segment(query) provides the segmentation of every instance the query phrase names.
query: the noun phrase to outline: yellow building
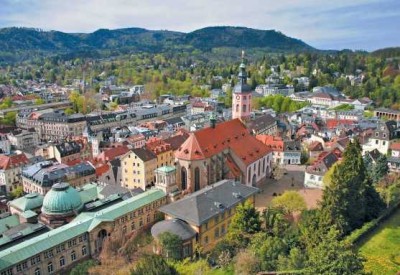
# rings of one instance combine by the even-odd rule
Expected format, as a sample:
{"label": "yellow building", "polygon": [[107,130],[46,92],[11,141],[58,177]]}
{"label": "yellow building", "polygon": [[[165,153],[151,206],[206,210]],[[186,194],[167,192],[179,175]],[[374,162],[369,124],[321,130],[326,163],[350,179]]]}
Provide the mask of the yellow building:
{"label": "yellow building", "polygon": [[154,138],[150,138],[146,144],[146,149],[150,150],[156,155],[157,159],[157,168],[164,166],[170,166],[174,165],[175,158],[172,147],[170,144],[161,139],[153,137]]}
{"label": "yellow building", "polygon": [[157,167],[157,156],[151,151],[145,148],[136,148],[121,157],[122,179],[122,186],[126,188],[140,188],[144,190],[155,183],[155,178],[154,171]]}
{"label": "yellow building", "polygon": [[[159,209],[165,216],[165,221],[155,224],[152,229],[153,234],[156,239],[159,234],[167,231],[177,235],[183,240],[182,253],[183,257],[189,256],[193,253],[195,244],[199,244],[205,252],[211,250],[215,245],[226,233],[233,215],[235,214],[237,205],[246,201],[250,201],[254,206],[255,200],[255,196],[258,191],[258,188],[241,184],[232,180],[223,180],[211,185],[210,185],[179,200],[164,206]],[[187,226],[181,225],[183,221]],[[193,236],[190,240],[189,236]],[[165,222],[170,220],[172,222]],[[188,246],[190,243],[192,247]]]}

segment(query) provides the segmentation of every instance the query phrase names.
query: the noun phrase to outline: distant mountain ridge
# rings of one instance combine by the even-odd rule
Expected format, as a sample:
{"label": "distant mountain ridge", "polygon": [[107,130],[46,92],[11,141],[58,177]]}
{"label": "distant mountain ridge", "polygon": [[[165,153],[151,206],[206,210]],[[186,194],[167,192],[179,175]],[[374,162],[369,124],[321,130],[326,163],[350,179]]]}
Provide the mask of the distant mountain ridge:
{"label": "distant mountain ridge", "polygon": [[291,38],[274,30],[260,30],[242,27],[235,27],[224,26],[220,27],[208,27],[187,33],[163,30],[149,30],[141,28],[130,28],[110,30],[106,29],[100,29],[91,33],[66,33],[58,31],[43,31],[38,29],[13,27],[0,29],[0,61],[18,59],[15,55],[20,53],[22,59],[28,59],[30,54],[39,54],[44,55],[73,53],[85,51],[131,51],[156,52],[166,51],[175,49],[208,51],[213,49],[226,47],[233,48],[260,48],[267,49],[272,52],[290,52],[313,51],[317,50],[299,39]]}

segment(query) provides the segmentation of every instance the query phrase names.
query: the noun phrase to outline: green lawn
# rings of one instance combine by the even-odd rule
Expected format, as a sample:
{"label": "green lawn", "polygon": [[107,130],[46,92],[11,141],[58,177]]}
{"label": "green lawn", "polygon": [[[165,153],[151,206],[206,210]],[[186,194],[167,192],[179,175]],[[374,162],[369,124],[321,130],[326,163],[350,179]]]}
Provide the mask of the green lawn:
{"label": "green lawn", "polygon": [[366,261],[364,265],[367,272],[372,272],[372,274],[395,274],[400,271],[400,210],[397,210],[392,217],[382,224],[360,247],[360,253],[365,257]]}

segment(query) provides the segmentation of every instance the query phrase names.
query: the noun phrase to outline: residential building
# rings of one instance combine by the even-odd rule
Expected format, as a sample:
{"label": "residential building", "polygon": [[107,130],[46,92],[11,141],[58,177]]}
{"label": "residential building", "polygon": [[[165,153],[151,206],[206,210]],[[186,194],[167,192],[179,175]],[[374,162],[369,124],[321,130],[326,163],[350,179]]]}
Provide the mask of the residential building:
{"label": "residential building", "polygon": [[400,144],[399,142],[395,142],[390,145],[391,153],[387,160],[388,160],[388,164],[390,171],[396,172],[400,172]]}
{"label": "residential building", "polygon": [[398,136],[397,131],[397,123],[392,120],[390,121],[383,121],[379,122],[376,129],[374,130],[374,134],[369,138],[368,142],[362,145],[363,153],[364,155],[366,151],[371,151],[377,149],[381,153],[386,155],[388,152],[391,143],[393,139],[394,139]]}
{"label": "residential building", "polygon": [[22,129],[18,129],[20,130],[15,130],[10,132],[7,136],[8,139],[13,147],[18,150],[24,150],[33,151],[35,147],[39,144],[39,137],[35,130],[33,129],[27,129],[29,130]]}
{"label": "residential building", "polygon": [[11,151],[11,143],[8,139],[6,134],[0,134],[0,153],[9,154]]}
{"label": "residential building", "polygon": [[144,148],[135,148],[130,151],[121,157],[122,182],[122,186],[129,189],[138,188],[145,190],[149,187],[154,185],[155,181],[155,177],[154,172],[157,167],[157,156],[151,150]]}
{"label": "residential building", "polygon": [[159,211],[165,214],[165,220],[156,224],[152,227],[152,233],[155,238],[160,234],[166,232],[177,234],[184,241],[182,247],[180,248],[182,257],[189,257],[195,252],[195,245],[201,245],[205,252],[210,251],[226,234],[232,218],[236,211],[238,205],[247,201],[254,205],[255,203],[255,196],[259,189],[254,187],[241,184],[233,180],[222,180],[189,195],[177,201],[161,207]]}
{"label": "residential building", "polygon": [[63,142],[58,144],[52,145],[51,145],[47,148],[48,154],[48,158],[51,159],[56,159],[59,163],[63,163],[67,164],[69,162],[76,160],[83,159],[81,155],[81,146],[76,142],[72,141],[70,142]]}
{"label": "residential building", "polygon": [[278,120],[271,115],[267,114],[266,114],[249,121],[246,125],[247,127],[253,135],[276,135],[278,132],[277,121]]}
{"label": "residential building", "polygon": [[22,186],[21,172],[23,167],[29,163],[28,159],[24,153],[20,154],[0,155],[0,193],[7,194],[12,191],[16,189],[17,187]]}
{"label": "residential building", "polygon": [[271,149],[273,152],[273,159],[274,163],[281,165],[300,164],[301,162],[301,145],[300,141],[290,140],[285,140],[280,137],[277,137],[269,135],[257,135],[256,138]]}
{"label": "residential building", "polygon": [[92,165],[87,162],[83,162],[72,166],[68,166],[64,164],[61,164],[50,161],[44,161],[22,168],[22,180],[24,192],[29,193],[36,192],[44,196],[51,188],[55,184],[59,182],[68,181],[72,186],[77,187],[82,186],[88,183],[96,180],[96,169]]}
{"label": "residential building", "polygon": [[172,149],[171,145],[167,143],[163,140],[159,138],[154,137],[149,139],[146,143],[145,148],[153,152],[157,157],[157,168],[164,166],[170,166],[174,164],[174,158]]}
{"label": "residential building", "polygon": [[317,160],[311,165],[307,167],[305,173],[304,186],[308,188],[319,188],[323,189],[324,188],[323,181],[323,177],[328,170],[339,160],[336,154],[332,152],[323,152]]}
{"label": "residential building", "polygon": [[188,138],[176,152],[178,187],[184,192],[189,193],[197,191],[220,180],[228,178],[238,180],[243,184],[255,186],[269,177],[271,171],[272,155],[272,150],[252,136],[242,122],[238,119],[232,120],[217,124],[213,123],[211,127],[206,128],[190,133]]}

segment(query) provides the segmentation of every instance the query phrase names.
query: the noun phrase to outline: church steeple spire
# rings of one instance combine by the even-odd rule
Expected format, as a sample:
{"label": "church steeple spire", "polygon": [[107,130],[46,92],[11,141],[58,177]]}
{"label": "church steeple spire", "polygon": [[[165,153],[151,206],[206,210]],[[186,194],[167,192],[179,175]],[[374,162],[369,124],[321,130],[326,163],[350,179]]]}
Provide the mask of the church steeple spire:
{"label": "church steeple spire", "polygon": [[245,53],[243,49],[242,52],[241,56],[242,60],[240,66],[239,65],[240,70],[238,76],[240,85],[241,84],[246,84],[247,82],[247,76],[246,67],[244,61],[244,55]]}

